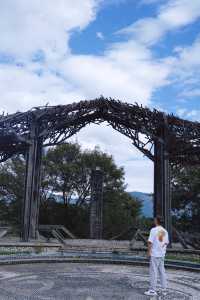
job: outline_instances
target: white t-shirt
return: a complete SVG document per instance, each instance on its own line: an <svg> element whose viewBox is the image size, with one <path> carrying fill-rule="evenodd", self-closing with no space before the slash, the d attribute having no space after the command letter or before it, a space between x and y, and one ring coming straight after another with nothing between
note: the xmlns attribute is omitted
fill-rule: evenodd
<svg viewBox="0 0 200 300"><path fill-rule="evenodd" d="M166 253L167 244L169 243L168 234L168 232L161 226L157 226L153 228L152 228L149 235L148 242L151 242L152 244L151 252L151 256L156 257L164 257Z"/></svg>

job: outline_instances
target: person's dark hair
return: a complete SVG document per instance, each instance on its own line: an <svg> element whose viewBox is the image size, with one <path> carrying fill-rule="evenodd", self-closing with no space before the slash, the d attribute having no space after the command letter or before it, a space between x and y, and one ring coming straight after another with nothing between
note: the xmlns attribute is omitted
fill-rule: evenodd
<svg viewBox="0 0 200 300"><path fill-rule="evenodd" d="M161 216L156 216L157 223L160 225L163 225L164 223L163 217Z"/></svg>

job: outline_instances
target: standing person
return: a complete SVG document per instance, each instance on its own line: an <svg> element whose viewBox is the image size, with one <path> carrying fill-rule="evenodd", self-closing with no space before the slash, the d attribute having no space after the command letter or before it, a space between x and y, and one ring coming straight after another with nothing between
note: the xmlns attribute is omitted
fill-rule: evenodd
<svg viewBox="0 0 200 300"><path fill-rule="evenodd" d="M157 283L158 275L159 275L161 283L161 290L163 295L166 295L166 291L167 285L166 275L164 265L164 260L166 252L167 245L169 244L168 232L167 231L162 225L162 218L158 216L154 219L154 221L155 227L151 229L150 234L148 240L148 257L150 257L150 286L149 290L145 292L145 295L152 296L157 295Z"/></svg>

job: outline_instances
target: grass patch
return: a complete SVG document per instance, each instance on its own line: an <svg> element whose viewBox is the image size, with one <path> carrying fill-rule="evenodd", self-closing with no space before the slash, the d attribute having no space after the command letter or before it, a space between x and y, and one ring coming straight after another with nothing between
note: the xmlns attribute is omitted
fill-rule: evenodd
<svg viewBox="0 0 200 300"><path fill-rule="evenodd" d="M17 253L17 255L30 254L33 252L29 251L20 251L22 252L15 251L11 251L7 250L9 251L0 251L0 256L3 255L1 256L8 255L16 255Z"/></svg>
<svg viewBox="0 0 200 300"><path fill-rule="evenodd" d="M170 255L166 255L166 259L172 260L185 261L196 263L200 264L200 258L189 257L187 256L182 256Z"/></svg>
<svg viewBox="0 0 200 300"><path fill-rule="evenodd" d="M42 246L38 246L34 248L35 253L38 254L42 254L40 253L44 252L44 247Z"/></svg>

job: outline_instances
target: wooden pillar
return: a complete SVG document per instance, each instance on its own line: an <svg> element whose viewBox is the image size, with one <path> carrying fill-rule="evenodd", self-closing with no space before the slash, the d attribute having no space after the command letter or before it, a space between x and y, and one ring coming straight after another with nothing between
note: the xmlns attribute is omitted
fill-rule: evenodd
<svg viewBox="0 0 200 300"><path fill-rule="evenodd" d="M97 170L92 171L91 178L91 194L90 215L90 238L95 239L100 239L102 238L103 220L103 174L101 170L95 169Z"/></svg>
<svg viewBox="0 0 200 300"><path fill-rule="evenodd" d="M167 230L169 234L170 240L171 238L172 229L171 224L171 201L170 178L170 166L169 157L167 149L167 133L165 128L162 128L159 133L160 139L155 141L154 146L154 155L155 159L154 166L154 216L159 215L163 217L164 221L164 225Z"/></svg>
<svg viewBox="0 0 200 300"><path fill-rule="evenodd" d="M38 225L39 210L40 198L40 191L41 175L40 177L41 170L42 148L42 140L38 136L38 128L36 123L31 124L30 139L30 145L27 153L26 162L26 170L25 187L23 208L23 212L22 219L23 217L22 232L22 241L29 241L29 239L37 239Z"/></svg>

